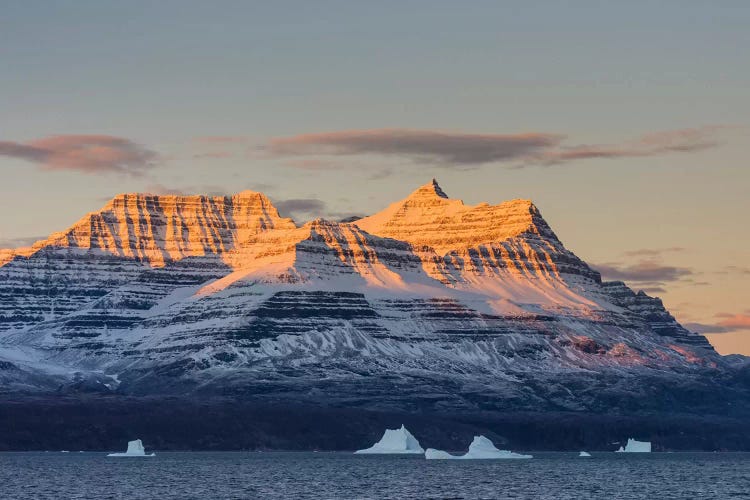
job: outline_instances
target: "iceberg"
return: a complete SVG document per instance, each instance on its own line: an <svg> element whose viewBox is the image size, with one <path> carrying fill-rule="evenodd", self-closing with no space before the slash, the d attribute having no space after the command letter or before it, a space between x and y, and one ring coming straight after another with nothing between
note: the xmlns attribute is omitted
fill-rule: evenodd
<svg viewBox="0 0 750 500"><path fill-rule="evenodd" d="M400 429L387 429L382 437L379 441L369 448L355 451L356 454L421 454L425 452L415 437L402 425Z"/></svg>
<svg viewBox="0 0 750 500"><path fill-rule="evenodd" d="M531 455L525 455L516 453L506 450L498 450L488 438L481 436L475 436L466 454L459 456L452 455L444 451L429 448L425 453L425 459L529 459L534 457Z"/></svg>
<svg viewBox="0 0 750 500"><path fill-rule="evenodd" d="M425 452L425 459L456 459L461 457L454 456L444 451L431 448L428 448Z"/></svg>
<svg viewBox="0 0 750 500"><path fill-rule="evenodd" d="M581 451L578 456L581 457L585 458L586 457L592 457L590 456L592 455L585 451Z"/></svg>
<svg viewBox="0 0 750 500"><path fill-rule="evenodd" d="M137 440L129 441L128 444L127 451L123 453L111 453L106 456L110 457L154 457L156 453L146 454L141 439L135 439Z"/></svg>
<svg viewBox="0 0 750 500"><path fill-rule="evenodd" d="M623 449L622 445L616 452L623 453L651 453L651 442L643 441L638 441L629 437L627 444Z"/></svg>

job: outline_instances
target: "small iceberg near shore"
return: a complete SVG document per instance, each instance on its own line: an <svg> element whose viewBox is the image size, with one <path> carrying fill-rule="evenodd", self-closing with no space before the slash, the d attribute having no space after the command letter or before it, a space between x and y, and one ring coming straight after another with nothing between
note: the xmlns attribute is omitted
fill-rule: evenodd
<svg viewBox="0 0 750 500"><path fill-rule="evenodd" d="M621 453L650 453L652 448L651 442L642 441L638 441L629 437L627 444L623 449L622 445L616 452Z"/></svg>
<svg viewBox="0 0 750 500"><path fill-rule="evenodd" d="M140 439L135 439L137 440L129 441L128 444L127 451L123 453L111 453L106 456L110 457L151 457L155 456L155 453L147 454L146 455L144 447Z"/></svg>
<svg viewBox="0 0 750 500"><path fill-rule="evenodd" d="M369 448L355 451L355 454L421 454L425 452L415 437L402 425L400 429L387 429L382 437L379 441Z"/></svg>
<svg viewBox="0 0 750 500"><path fill-rule="evenodd" d="M490 440L485 437L481 436L475 436L466 454L460 456L452 455L444 451L430 448L425 451L425 459L532 459L533 455L525 455L516 453L506 450L498 450Z"/></svg>
<svg viewBox="0 0 750 500"><path fill-rule="evenodd" d="M590 458L591 456L591 454L585 451L580 451L578 456L582 458Z"/></svg>

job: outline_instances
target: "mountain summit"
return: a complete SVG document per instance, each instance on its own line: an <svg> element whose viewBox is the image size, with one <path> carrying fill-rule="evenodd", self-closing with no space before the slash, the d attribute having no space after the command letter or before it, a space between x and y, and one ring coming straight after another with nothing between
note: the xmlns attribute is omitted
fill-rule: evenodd
<svg viewBox="0 0 750 500"><path fill-rule="evenodd" d="M526 199L470 206L448 197L434 180L376 214L348 223L317 219L299 227L279 214L265 194L249 192L227 197L122 194L67 229L20 251L5 251L0 262L0 368L5 391L41 392L81 387L122 396L218 394L241 395L338 406L363 405L370 409L473 412L558 409L599 412L616 405L655 411L665 393L681 411L704 411L708 401L730 396L735 386L716 384L732 370L703 337L684 329L664 308L660 300L633 291L621 282L602 282L600 275L563 246L534 204Z"/></svg>
<svg viewBox="0 0 750 500"><path fill-rule="evenodd" d="M433 178L431 182L424 185L420 187L411 194L408 198L427 198L435 196L448 199L448 197L438 184L437 180Z"/></svg>

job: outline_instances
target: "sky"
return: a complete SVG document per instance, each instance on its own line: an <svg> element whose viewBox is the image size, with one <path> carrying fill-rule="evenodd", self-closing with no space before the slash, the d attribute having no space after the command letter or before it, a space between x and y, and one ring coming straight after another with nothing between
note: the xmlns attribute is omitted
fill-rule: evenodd
<svg viewBox="0 0 750 500"><path fill-rule="evenodd" d="M3 1L0 25L0 247L17 247L65 228L120 192L227 194L251 189L267 193L283 213L301 221L318 216L337 218L374 213L435 177L448 195L472 203L531 198L567 247L611 279L619 279L662 298L671 312L692 330L704 332L721 353L750 353L750 75L750 1L736 0L525 2L410 0L369 2L333 1L96 1L56 2Z"/></svg>

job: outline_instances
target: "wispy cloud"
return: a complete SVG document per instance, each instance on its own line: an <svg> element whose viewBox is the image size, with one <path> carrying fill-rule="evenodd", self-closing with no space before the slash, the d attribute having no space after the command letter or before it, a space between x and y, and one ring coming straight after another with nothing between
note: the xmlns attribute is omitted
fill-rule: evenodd
<svg viewBox="0 0 750 500"><path fill-rule="evenodd" d="M695 322L691 322L687 323L682 324L686 329L698 333L705 334L728 333L727 329L723 327L714 324L710 324Z"/></svg>
<svg viewBox="0 0 750 500"><path fill-rule="evenodd" d="M647 248L639 249L628 251L623 252L623 255L630 257L645 257L652 258L659 257L666 253L684 252L686 249L682 247L670 247L666 248Z"/></svg>
<svg viewBox="0 0 750 500"><path fill-rule="evenodd" d="M740 313L736 314L732 313L719 313L714 316L720 320L712 324L698 323L691 323L685 324L686 328L690 329L699 333L728 333L742 331L750 331L750 312L746 314Z"/></svg>
<svg viewBox="0 0 750 500"><path fill-rule="evenodd" d="M110 173L124 173L134 175L140 175L153 166L158 158L157 153L125 138L103 135L60 135L42 138L25 143L9 141L0 141L0 156L15 158L34 163L47 170L61 170L78 171L91 174Z"/></svg>
<svg viewBox="0 0 750 500"><path fill-rule="evenodd" d="M509 163L514 166L553 165L579 160L596 158L600 159L653 156L664 154L694 152L719 146L718 133L728 127L720 126L703 127L646 134L634 140L616 144L565 145L566 136L561 134L538 132L515 134L480 134L433 130L399 129L348 130L272 138L263 147L264 151L273 156L332 156L377 155L405 158L418 164L427 163L442 166L475 166L492 163ZM310 168L303 163L298 168Z"/></svg>
<svg viewBox="0 0 750 500"><path fill-rule="evenodd" d="M282 216L291 217L296 220L304 220L314 218L322 215L326 211L327 205L324 201L313 198L296 198L292 199L288 199L276 200L272 202Z"/></svg>
<svg viewBox="0 0 750 500"><path fill-rule="evenodd" d="M750 267L733 265L728 265L719 270L715 272L715 274L724 275L750 275Z"/></svg>
<svg viewBox="0 0 750 500"><path fill-rule="evenodd" d="M676 281L693 274L692 270L688 268L675 266L663 265L653 260L642 260L634 264L610 263L594 264L593 267L599 271L605 279L639 282L644 283L660 283Z"/></svg>
<svg viewBox="0 0 750 500"><path fill-rule="evenodd" d="M683 285L700 286L709 285L704 281L698 281L694 278L703 274L691 268L666 264L664 260L673 254L687 252L686 248L678 246L670 247L642 248L622 252L622 259L615 261L595 263L591 266L600 272L603 279L608 280L624 281L647 293L659 294L667 292L667 284L671 283Z"/></svg>
<svg viewBox="0 0 750 500"><path fill-rule="evenodd" d="M521 158L558 145L564 137L557 134L534 133L522 134L476 134L427 130L399 129L374 129L305 134L289 137L272 138L267 145L267 150L270 154L280 156L319 155L331 155L336 156L373 154L405 157L422 162L433 162L441 164L479 164Z"/></svg>
<svg viewBox="0 0 750 500"><path fill-rule="evenodd" d="M718 138L719 132L730 127L720 126L708 126L703 127L651 133L644 135L637 139L618 144L606 144L582 145L562 147L556 150L545 151L535 159L544 164L551 165L586 159L611 159L631 157L644 157L661 155L671 153L689 153L714 148L720 145Z"/></svg>
<svg viewBox="0 0 750 500"><path fill-rule="evenodd" d="M352 220L362 218L362 213L347 211L340 211L333 209L325 202L319 199L313 198L294 198L292 199L277 199L273 201L274 206L278 209L280 215L290 217L299 222L302 222L316 218L321 217L331 220L350 222Z"/></svg>

